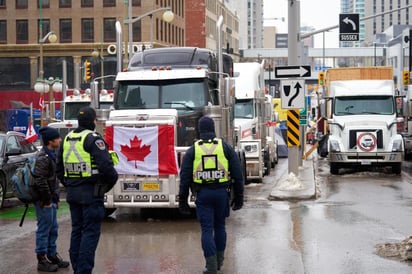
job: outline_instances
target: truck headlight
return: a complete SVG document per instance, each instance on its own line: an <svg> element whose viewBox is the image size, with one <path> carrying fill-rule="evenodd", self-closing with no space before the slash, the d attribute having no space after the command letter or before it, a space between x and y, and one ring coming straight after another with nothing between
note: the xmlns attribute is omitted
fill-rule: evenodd
<svg viewBox="0 0 412 274"><path fill-rule="evenodd" d="M338 141L334 140L331 140L330 143L330 148L331 152L341 152L340 147Z"/></svg>
<svg viewBox="0 0 412 274"><path fill-rule="evenodd" d="M393 142L392 151L393 152L402 151L402 140L396 140Z"/></svg>

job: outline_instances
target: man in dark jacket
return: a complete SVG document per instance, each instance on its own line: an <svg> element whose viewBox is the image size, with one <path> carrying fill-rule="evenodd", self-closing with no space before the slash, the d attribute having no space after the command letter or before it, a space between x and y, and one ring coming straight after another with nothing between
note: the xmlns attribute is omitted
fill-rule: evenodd
<svg viewBox="0 0 412 274"><path fill-rule="evenodd" d="M62 140L57 130L47 126L39 129L43 145L39 153L38 153L34 169L35 180L38 192L39 199L35 204L36 215L37 219L36 242L36 246L35 251L37 255L38 263L38 271L49 272L55 272L59 268L68 268L69 262L63 260L56 251L56 242L58 234L57 210L59 206L59 182L56 176L56 151L59 147Z"/></svg>
<svg viewBox="0 0 412 274"><path fill-rule="evenodd" d="M180 172L179 209L182 214L190 214L190 209L188 203L189 187L196 196L196 208L197 216L201 226L201 239L202 247L206 263L206 268L203 273L215 273L222 267L224 258L224 253L226 245L226 238L225 219L229 216L230 210L229 202L230 196L230 189L233 183L234 198L231 204L233 210L239 210L243 205L244 177L243 179L240 162L238 156L232 147L220 139L216 138L214 122L210 117L204 116L199 121L200 140L188 149L183 159Z"/></svg>
<svg viewBox="0 0 412 274"><path fill-rule="evenodd" d="M67 191L67 201L70 207L72 226L71 240L69 253L73 269L75 274L80 273L85 274L93 272L95 253L99 241L101 230L101 223L105 216L104 199L104 193L110 190L119 178L108 150L107 145L100 135L94 132L96 120L96 114L95 110L89 107L82 107L78 113L78 128L68 134L65 138L60 150L57 163L57 173L58 177L66 187Z"/></svg>

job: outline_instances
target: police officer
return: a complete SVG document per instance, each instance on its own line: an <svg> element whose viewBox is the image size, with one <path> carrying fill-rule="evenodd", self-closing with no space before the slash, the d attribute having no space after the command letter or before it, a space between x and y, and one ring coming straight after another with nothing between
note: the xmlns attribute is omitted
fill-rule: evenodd
<svg viewBox="0 0 412 274"><path fill-rule="evenodd" d="M80 273L84 274L91 273L94 266L95 253L98 243L101 231L101 223L105 216L104 199L104 193L110 190L114 185L118 179L118 175L115 169L106 144L100 135L94 132L96 120L96 114L95 110L89 107L82 107L78 113L78 128L68 134L65 138L59 154L57 166L57 174L66 187L67 191L67 201L70 207L72 227L70 246L69 253L72 266L75 274Z"/></svg>
<svg viewBox="0 0 412 274"><path fill-rule="evenodd" d="M239 210L243 205L244 178L243 178L239 159L233 148L221 139L216 137L214 123L210 117L204 116L199 121L198 126L200 134L200 140L196 141L194 145L189 148L183 159L180 172L179 210L183 214L190 214L190 209L188 203L189 187L196 196L196 205L197 217L201 226L201 242L204 255L206 262L206 268L203 273L215 273L222 267L224 258L224 253L226 245L226 239L225 218L229 216L230 210L230 187L233 182L234 194L234 198L231 204L233 210Z"/></svg>

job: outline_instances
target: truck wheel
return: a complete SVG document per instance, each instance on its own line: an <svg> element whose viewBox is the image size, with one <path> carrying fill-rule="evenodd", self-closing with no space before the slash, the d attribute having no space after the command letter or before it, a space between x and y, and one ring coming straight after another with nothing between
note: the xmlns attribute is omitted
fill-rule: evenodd
<svg viewBox="0 0 412 274"><path fill-rule="evenodd" d="M335 163L330 163L330 173L334 175L340 174L339 173L339 168L337 164Z"/></svg>
<svg viewBox="0 0 412 274"><path fill-rule="evenodd" d="M245 154L243 150L239 151L238 150L238 154L240 162L242 173L242 175L244 179L245 185L247 180L246 175L246 163Z"/></svg>
<svg viewBox="0 0 412 274"><path fill-rule="evenodd" d="M117 208L105 208L105 217L108 217L115 212Z"/></svg>
<svg viewBox="0 0 412 274"><path fill-rule="evenodd" d="M271 163L271 159L270 159L268 150L265 150L264 153L264 176L266 176L270 175Z"/></svg>
<svg viewBox="0 0 412 274"><path fill-rule="evenodd" d="M278 164L278 146L276 146L274 161L271 162L271 167L274 168L275 168L275 165Z"/></svg>
<svg viewBox="0 0 412 274"><path fill-rule="evenodd" d="M397 163L393 165L392 168L392 173L397 174L401 174L401 163Z"/></svg>
<svg viewBox="0 0 412 274"><path fill-rule="evenodd" d="M1 180L0 183L0 208L3 208L4 202L6 195L6 191L4 187L4 182L5 184L4 179L3 181L1 177L0 179Z"/></svg>

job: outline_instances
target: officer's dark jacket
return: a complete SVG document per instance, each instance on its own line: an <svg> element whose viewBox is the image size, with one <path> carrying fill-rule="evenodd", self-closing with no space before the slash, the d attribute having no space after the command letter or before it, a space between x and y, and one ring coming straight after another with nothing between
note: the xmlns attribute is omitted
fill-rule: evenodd
<svg viewBox="0 0 412 274"><path fill-rule="evenodd" d="M44 205L49 205L52 201L55 203L59 202L59 182L56 176L56 156L55 152L50 150L45 146L44 146L37 155L34 171L36 187L38 191L39 199Z"/></svg>
<svg viewBox="0 0 412 274"><path fill-rule="evenodd" d="M223 141L223 148L225 156L228 159L230 176L233 183L234 190L234 194L243 196L244 186L244 180L241 169L239 157L234 150L230 145ZM186 152L181 164L180 171L180 182L179 193L180 199L187 200L189 193L189 188L194 185L193 178L193 172L194 150L194 144ZM215 133L211 132L204 133L200 133L200 139L205 140L203 141L211 140L216 137Z"/></svg>
<svg viewBox="0 0 412 274"><path fill-rule="evenodd" d="M61 145L57 161L57 175L64 185L68 187L77 187L79 193L85 194L84 198L85 202L91 197L95 196L99 196L103 197L104 193L112 188L118 179L117 171L114 169L114 165L107 148L108 148L107 143L105 149L101 149L96 145L96 141L100 142L105 140L97 133L92 133L87 135L84 144L84 150L89 153L97 165L99 174L95 174L89 177L81 178L64 178L63 150L64 144ZM104 188L96 194L95 185L99 185ZM87 129L79 126L74 132L77 133ZM90 197L85 193L92 195Z"/></svg>

